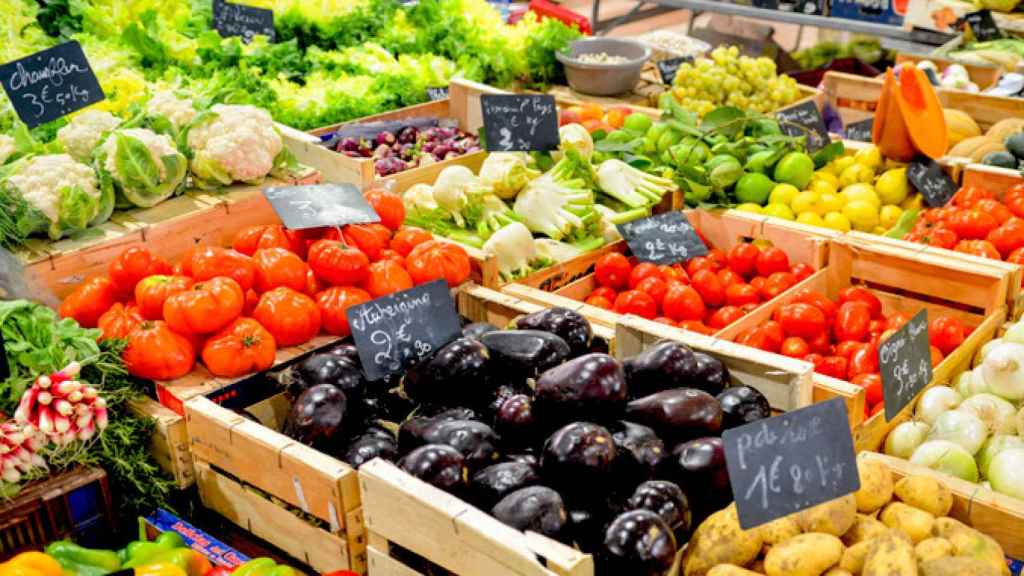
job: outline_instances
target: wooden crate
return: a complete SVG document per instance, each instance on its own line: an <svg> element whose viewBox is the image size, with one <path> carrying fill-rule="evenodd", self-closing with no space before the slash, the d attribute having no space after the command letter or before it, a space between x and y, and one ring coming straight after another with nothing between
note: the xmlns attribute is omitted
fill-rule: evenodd
<svg viewBox="0 0 1024 576"><path fill-rule="evenodd" d="M899 53L894 60L897 65L907 63L915 65L919 62L927 60L935 64L938 70L942 72L952 64L960 64L965 68L971 81L975 83L981 91L996 85L1003 74L1003 70L998 67L956 62L957 61L939 56Z"/></svg>
<svg viewBox="0 0 1024 576"><path fill-rule="evenodd" d="M178 488L185 489L195 483L195 476L185 421L183 417L148 397L129 401L129 409L135 414L153 419L156 427L150 440L150 451L161 468L173 477Z"/></svg>
<svg viewBox="0 0 1024 576"><path fill-rule="evenodd" d="M949 515L973 527L995 539L1001 546L1005 554L1012 558L1024 558L1024 536L1019 529L1024 521L1024 501L994 492L979 485L921 466L910 463L904 460L873 452L863 452L858 455L858 460L866 462L877 462L890 469L897 480L910 475L931 477L941 481L953 492L954 503Z"/></svg>

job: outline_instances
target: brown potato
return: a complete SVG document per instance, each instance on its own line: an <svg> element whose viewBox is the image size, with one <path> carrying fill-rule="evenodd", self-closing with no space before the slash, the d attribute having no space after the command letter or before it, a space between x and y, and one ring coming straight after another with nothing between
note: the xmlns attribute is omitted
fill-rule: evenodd
<svg viewBox="0 0 1024 576"><path fill-rule="evenodd" d="M797 520L801 529L805 532L820 532L837 536L843 535L853 525L856 518L857 504L853 494L849 494L845 496L802 511L797 514Z"/></svg>
<svg viewBox="0 0 1024 576"><path fill-rule="evenodd" d="M761 533L759 529L744 530L740 527L735 504L713 514L700 524L692 536L683 556L684 576L705 576L714 567L720 564L733 564L739 566L745 566L755 559L761 551L762 545Z"/></svg>
<svg viewBox="0 0 1024 576"><path fill-rule="evenodd" d="M868 542L871 544L865 557L861 576L918 576L918 569L912 545L908 542L895 531L891 531Z"/></svg>
<svg viewBox="0 0 1024 576"><path fill-rule="evenodd" d="M922 476L909 476L897 481L893 491L896 498L909 505L929 513L936 517L948 515L953 503L952 493L944 484L933 478Z"/></svg>
<svg viewBox="0 0 1024 576"><path fill-rule="evenodd" d="M833 567L824 573L822 576L854 576L851 572L838 567Z"/></svg>
<svg viewBox="0 0 1024 576"><path fill-rule="evenodd" d="M931 534L935 519L933 515L925 511L900 502L892 502L882 510L880 517L881 522L891 528L900 530L909 536L914 544L926 539Z"/></svg>
<svg viewBox="0 0 1024 576"><path fill-rule="evenodd" d="M797 521L797 515L794 514L780 518L759 527L764 544L768 547L780 543L802 533L801 528Z"/></svg>
<svg viewBox="0 0 1024 576"><path fill-rule="evenodd" d="M707 572L707 576L761 576L760 573L730 564L721 564L714 567L709 571Z"/></svg>
<svg viewBox="0 0 1024 576"><path fill-rule="evenodd" d="M879 509L889 502L892 498L894 486L892 474L890 470L879 462L858 461L858 471L861 487L854 495L856 500L857 510L864 513L869 513Z"/></svg>
<svg viewBox="0 0 1024 576"><path fill-rule="evenodd" d="M810 532L796 536L773 547L765 558L765 567L767 576L819 576L838 562L843 554L843 546L840 540L831 534Z"/></svg>
<svg viewBox="0 0 1024 576"><path fill-rule="evenodd" d="M929 560L921 564L921 576L999 576L1000 572L985 561L975 558L959 556L955 556Z"/></svg>
<svg viewBox="0 0 1024 576"><path fill-rule="evenodd" d="M989 536L952 518L944 517L936 520L933 531L936 535L947 539L953 546L955 555L974 558L985 562L990 566L1001 572L1006 568L1004 553L999 543Z"/></svg>
<svg viewBox="0 0 1024 576"><path fill-rule="evenodd" d="M843 534L841 538L846 546L851 546L859 542L870 539L885 533L889 528L884 524L875 518L871 516L863 514L857 514L854 523L847 532Z"/></svg>
<svg viewBox="0 0 1024 576"><path fill-rule="evenodd" d="M943 538L935 537L931 537L923 540L915 545L915 553L919 563L940 558L954 555L954 548L951 542Z"/></svg>
<svg viewBox="0 0 1024 576"><path fill-rule="evenodd" d="M872 540L864 540L845 549L839 563L839 567L855 574L859 574L863 569L865 559L869 550L873 543Z"/></svg>

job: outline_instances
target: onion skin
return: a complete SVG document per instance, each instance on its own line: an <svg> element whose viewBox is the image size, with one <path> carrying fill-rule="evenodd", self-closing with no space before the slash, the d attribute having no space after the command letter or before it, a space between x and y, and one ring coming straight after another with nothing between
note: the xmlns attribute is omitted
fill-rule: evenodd
<svg viewBox="0 0 1024 576"><path fill-rule="evenodd" d="M999 452L992 460L989 466L990 475L989 480L994 491L1024 500L1024 448L1011 448Z"/></svg>
<svg viewBox="0 0 1024 576"><path fill-rule="evenodd" d="M1009 400L1017 400L1024 399L1024 345L1005 341L994 347L986 356L981 366L984 380L992 393Z"/></svg>
<svg viewBox="0 0 1024 576"><path fill-rule="evenodd" d="M885 442L884 452L888 455L904 459L909 459L917 448L926 440L930 427L927 423L919 421L903 422L895 427L889 434Z"/></svg>

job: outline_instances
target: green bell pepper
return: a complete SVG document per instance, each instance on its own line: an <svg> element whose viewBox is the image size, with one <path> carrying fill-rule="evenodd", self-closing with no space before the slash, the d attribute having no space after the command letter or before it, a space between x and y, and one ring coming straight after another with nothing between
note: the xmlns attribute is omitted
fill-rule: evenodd
<svg viewBox="0 0 1024 576"><path fill-rule="evenodd" d="M58 561L64 570L82 576L102 576L122 569L122 563L116 552L109 550L85 548L67 540L54 541L46 547L46 553Z"/></svg>

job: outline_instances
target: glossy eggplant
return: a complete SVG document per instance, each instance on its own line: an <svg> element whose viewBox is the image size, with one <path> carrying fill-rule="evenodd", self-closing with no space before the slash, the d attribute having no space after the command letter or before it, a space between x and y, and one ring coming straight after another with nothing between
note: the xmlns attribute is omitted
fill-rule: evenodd
<svg viewBox="0 0 1024 576"><path fill-rule="evenodd" d="M317 384L302 392L294 402L283 426L283 430L286 435L302 443L320 448L329 446L341 430L344 423L347 409L347 401L345 393L341 389L329 384Z"/></svg>
<svg viewBox="0 0 1024 576"><path fill-rule="evenodd" d="M562 307L554 307L532 313L517 319L516 324L517 329L546 331L558 335L569 345L572 355L577 356L588 352L593 335L589 321L577 312Z"/></svg>
<svg viewBox="0 0 1024 576"><path fill-rule="evenodd" d="M712 395L717 394L727 387L731 386L731 377L727 368L720 360L711 355L699 351L695 351L694 356L697 362L696 371L691 386L705 391Z"/></svg>
<svg viewBox="0 0 1024 576"><path fill-rule="evenodd" d="M721 429L723 415L721 407L715 397L701 390L690 388L678 388L660 392L629 402L626 407L625 413L627 418L650 427L665 441L673 443L703 436L717 435Z"/></svg>
<svg viewBox="0 0 1024 576"><path fill-rule="evenodd" d="M535 466L522 462L501 462L484 468L473 474L470 484L470 490L472 501L479 507L486 510L491 508L504 497L513 492L525 487L539 484L541 479Z"/></svg>
<svg viewBox="0 0 1024 576"><path fill-rule="evenodd" d="M361 370L358 366L353 364L343 357L327 353L317 353L307 358L296 367L289 390L294 396L313 386L320 384L330 384L336 386L350 396L358 395L365 384Z"/></svg>
<svg viewBox="0 0 1024 576"><path fill-rule="evenodd" d="M586 354L545 371L536 380L533 406L536 416L548 426L561 424L575 418L583 417L598 421L619 416L626 402L628 393L623 369L618 361L606 354Z"/></svg>
<svg viewBox="0 0 1024 576"><path fill-rule="evenodd" d="M613 514L610 509L602 504L599 504L584 508L569 508L569 533L572 540L580 549L586 552L596 551L601 545L604 537L604 530Z"/></svg>
<svg viewBox="0 0 1024 576"><path fill-rule="evenodd" d="M343 342L332 347L325 352L327 353L342 358L346 360L358 369L361 369L362 365L356 346L354 344L347 342Z"/></svg>
<svg viewBox="0 0 1024 576"><path fill-rule="evenodd" d="M564 362L570 355L570 347L559 335L539 330L506 330L487 333L478 338L489 350L493 371L506 375L510 378L522 378L535 377L546 370Z"/></svg>
<svg viewBox="0 0 1024 576"><path fill-rule="evenodd" d="M763 419L771 417L771 409L767 398L757 390L748 386L734 386L726 389L716 396L723 410L723 430L730 429Z"/></svg>
<svg viewBox="0 0 1024 576"><path fill-rule="evenodd" d="M603 493L606 485L613 480L613 471L617 453L611 434L604 427L588 422L576 422L565 425L552 434L545 443L541 459L541 472L546 482L561 490L568 491L583 500L588 500Z"/></svg>
<svg viewBox="0 0 1024 576"><path fill-rule="evenodd" d="M354 468L358 468L363 464L377 457L393 462L398 458L398 448L396 440L392 437L387 438L374 434L363 434L355 438L346 446L341 458L345 462Z"/></svg>
<svg viewBox="0 0 1024 576"><path fill-rule="evenodd" d="M626 574L633 576L664 576L673 564L677 551L677 545L672 531L656 513L643 509L625 512L614 519L606 529L603 546L595 562L598 576L618 576Z"/></svg>
<svg viewBox="0 0 1024 576"><path fill-rule="evenodd" d="M673 532L678 543L690 529L692 520L690 505L687 496L678 485L672 482L663 480L649 480L638 485L626 503L627 509L646 509L658 514L665 522Z"/></svg>
<svg viewBox="0 0 1024 576"><path fill-rule="evenodd" d="M499 330L498 327L488 322L475 322L465 325L462 329L462 336L469 338L478 339L485 334Z"/></svg>
<svg viewBox="0 0 1024 576"><path fill-rule="evenodd" d="M403 387L407 396L418 403L445 406L452 406L466 403L479 404L486 401L490 391L489 354L485 346L476 340L463 337L454 340L440 349L432 357L407 371L403 381Z"/></svg>
<svg viewBox="0 0 1024 576"><path fill-rule="evenodd" d="M464 493L466 486L466 471L464 459L461 453L456 449L446 445L429 444L420 447L408 453L399 460L398 466L411 475L438 488L458 495Z"/></svg>
<svg viewBox="0 0 1024 576"><path fill-rule="evenodd" d="M602 336L594 335L592 338L591 343L588 349L588 353L600 353L609 354L611 349L609 341Z"/></svg>
<svg viewBox="0 0 1024 576"><path fill-rule="evenodd" d="M568 513L559 493L545 486L530 486L515 491L502 498L491 510L492 515L500 521L520 531L533 531L554 539L561 538L568 522Z"/></svg>
<svg viewBox="0 0 1024 576"><path fill-rule="evenodd" d="M537 424L533 413L531 396L523 394L516 394L504 400L495 415L495 430L508 445L521 447L531 445L537 440Z"/></svg>
<svg viewBox="0 0 1024 576"><path fill-rule="evenodd" d="M408 419L399 426L398 437L400 450L404 453L427 443L424 436L426 429L432 424L436 422L454 420L477 420L476 412L471 409L463 407L457 407L444 410L429 416L420 416Z"/></svg>
<svg viewBox="0 0 1024 576"><path fill-rule="evenodd" d="M427 444L441 444L448 445L456 449L463 455L467 468L472 471L478 470L495 462L499 456L497 447L498 437L490 427L481 422L470 420L444 420L431 423L423 432L423 438Z"/></svg>
<svg viewBox="0 0 1024 576"><path fill-rule="evenodd" d="M733 499L726 463L724 445L720 437L706 437L689 441L674 447L669 458L665 461L665 478L674 482L690 496L695 524L712 512L728 504Z"/></svg>
<svg viewBox="0 0 1024 576"><path fill-rule="evenodd" d="M618 458L616 466L630 489L638 482L654 477L660 468L664 459L667 455L667 450L663 442L650 427L627 421L619 421L609 425L609 429L612 433L613 440L615 444Z"/></svg>
<svg viewBox="0 0 1024 576"><path fill-rule="evenodd" d="M506 461L526 464L537 469L540 465L540 461L537 455L532 452L520 452L516 453L505 455Z"/></svg>
<svg viewBox="0 0 1024 576"><path fill-rule="evenodd" d="M631 397L638 398L672 388L691 387L697 372L697 361L693 351L684 344L668 341L661 341L647 348L640 353L624 361L623 365Z"/></svg>

